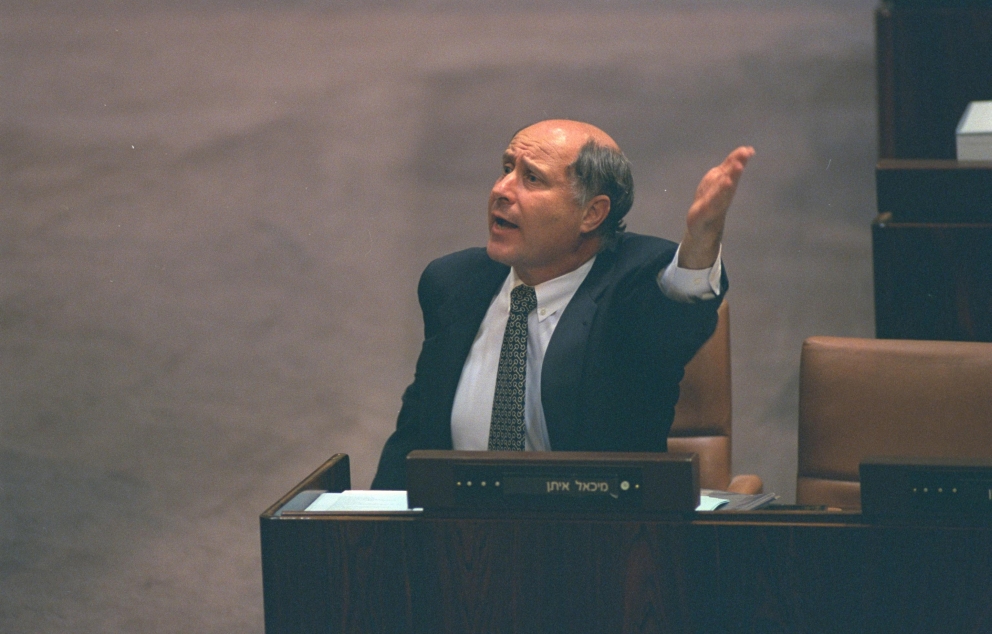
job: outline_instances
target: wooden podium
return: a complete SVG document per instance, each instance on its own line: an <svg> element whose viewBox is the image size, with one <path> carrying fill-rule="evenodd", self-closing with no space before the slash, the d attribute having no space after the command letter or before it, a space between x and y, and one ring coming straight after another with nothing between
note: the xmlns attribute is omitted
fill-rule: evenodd
<svg viewBox="0 0 992 634"><path fill-rule="evenodd" d="M310 516L285 512L301 492L339 489L348 485L347 457L338 454L261 515L260 519L266 630L267 634L346 632L944 632L988 632L992 626L992 526L870 525L859 514L803 511L764 511L700 514L690 521L634 516L523 513L436 517L422 514Z"/></svg>

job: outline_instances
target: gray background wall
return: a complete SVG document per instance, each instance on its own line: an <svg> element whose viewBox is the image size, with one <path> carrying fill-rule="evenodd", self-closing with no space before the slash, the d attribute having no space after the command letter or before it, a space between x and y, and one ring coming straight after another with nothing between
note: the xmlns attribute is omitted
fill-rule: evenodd
<svg viewBox="0 0 992 634"><path fill-rule="evenodd" d="M536 119L558 116L590 120L613 134L634 162L638 194L629 227L677 239L698 178L738 143L753 144L759 152L745 175L726 231L725 258L731 281L736 471L757 473L788 502L794 497L798 363L801 340L813 334L873 335L869 223L874 214L875 120L872 9L870 2L502 2L476 7L467 2L88 2L0 1L0 632L261 632L262 614L257 514L335 451L351 454L355 486L368 486L419 349L421 324L414 291L419 272L434 256L485 241L484 205L511 132Z"/></svg>

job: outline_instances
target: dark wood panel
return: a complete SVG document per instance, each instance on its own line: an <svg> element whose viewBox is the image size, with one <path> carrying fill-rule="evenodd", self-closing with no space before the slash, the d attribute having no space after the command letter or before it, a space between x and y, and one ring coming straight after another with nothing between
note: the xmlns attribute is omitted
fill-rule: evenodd
<svg viewBox="0 0 992 634"><path fill-rule="evenodd" d="M899 223L882 214L873 225L872 231L876 324L876 336L881 338L976 341L992 341L992 224Z"/></svg>
<svg viewBox="0 0 992 634"><path fill-rule="evenodd" d="M964 162L940 160L908 160L888 159L879 161L876 167L876 193L878 214L890 214L892 221L902 223L992 223L992 162Z"/></svg>
<svg viewBox="0 0 992 634"><path fill-rule="evenodd" d="M263 559L270 562L265 575L267 632L752 632L759 631L826 632L880 631L973 632L990 631L992 610L992 527L912 527L803 523L696 522L535 518L531 517L492 519L263 519Z"/></svg>
<svg viewBox="0 0 992 634"><path fill-rule="evenodd" d="M876 25L879 133L879 158L955 159L955 132L957 124L969 101L992 99L992 7L932 7L883 7L876 12Z"/></svg>
<svg viewBox="0 0 992 634"><path fill-rule="evenodd" d="M866 631L881 631L885 619L891 624L887 631L947 632L992 632L992 553L989 530L894 527L877 531L866 544L865 583L866 600L871 602L875 628Z"/></svg>
<svg viewBox="0 0 992 634"><path fill-rule="evenodd" d="M413 597L423 598L424 567L421 554L410 539L408 523L383 521L313 521L305 519L262 518L261 523L263 585L266 632L291 632L305 634L321 632L413 632Z"/></svg>

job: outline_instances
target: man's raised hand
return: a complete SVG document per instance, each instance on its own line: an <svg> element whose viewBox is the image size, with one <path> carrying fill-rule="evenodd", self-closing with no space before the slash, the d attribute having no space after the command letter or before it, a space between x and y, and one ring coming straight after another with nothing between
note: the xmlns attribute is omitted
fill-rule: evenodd
<svg viewBox="0 0 992 634"><path fill-rule="evenodd" d="M722 237L726 215L747 162L755 153L754 148L747 146L741 146L732 151L721 164L709 170L703 178L697 188L694 201L689 210L686 220L686 231L681 244L678 266L689 269L703 269L711 267L716 261Z"/></svg>

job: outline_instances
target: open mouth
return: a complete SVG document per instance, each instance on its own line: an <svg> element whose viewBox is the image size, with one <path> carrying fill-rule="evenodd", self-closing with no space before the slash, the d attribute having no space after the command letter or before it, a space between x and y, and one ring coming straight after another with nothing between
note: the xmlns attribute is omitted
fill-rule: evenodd
<svg viewBox="0 0 992 634"><path fill-rule="evenodd" d="M519 227L517 225L504 219L499 217L495 217L494 220L497 227L514 229Z"/></svg>

